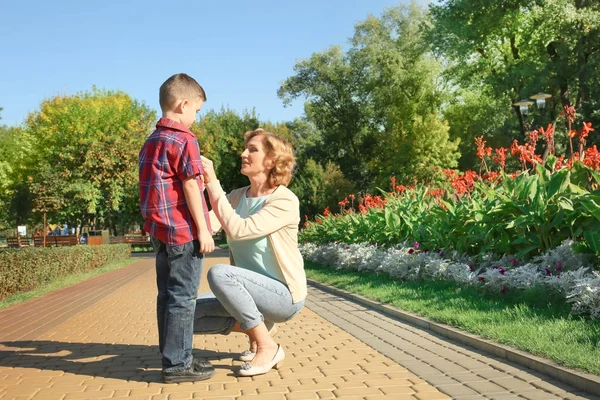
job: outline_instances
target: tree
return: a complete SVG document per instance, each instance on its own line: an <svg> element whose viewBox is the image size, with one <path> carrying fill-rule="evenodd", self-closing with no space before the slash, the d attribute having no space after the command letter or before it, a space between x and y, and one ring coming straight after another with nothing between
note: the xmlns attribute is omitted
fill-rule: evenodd
<svg viewBox="0 0 600 400"><path fill-rule="evenodd" d="M137 196L137 185L131 185L138 182L138 154L156 119L155 112L121 92L94 89L90 92L79 93L73 96L58 96L43 102L39 111L30 114L25 124L26 129L34 141L35 162L31 174L31 185L37 198L50 197L57 200L57 207L50 211L55 220L74 226L90 224L115 231L118 219L123 217L122 210L125 198Z"/></svg>
<svg viewBox="0 0 600 400"><path fill-rule="evenodd" d="M449 140L447 128L439 121L437 113L443 100L443 93L438 81L441 64L431 57L422 34L422 25L427 23L427 18L419 7L411 3L410 7L397 7L387 10L380 18L370 17L356 26L350 49L345 53L337 46L295 64L295 75L285 80L277 93L287 103L298 97L306 97L305 110L307 120L314 124L323 138L316 159L333 162L339 166L344 176L368 190L390 178L390 174L400 174L405 178L429 176L435 167L454 167L458 158L457 143ZM427 142L429 146L426 151L413 152L414 145Z"/></svg>
<svg viewBox="0 0 600 400"><path fill-rule="evenodd" d="M248 180L240 173L241 167L241 155L244 150L244 132L256 129L261 125L254 110L244 112L241 116L232 110L223 108L218 112L211 110L197 123L190 128L197 136L202 154L213 160L216 173L223 187L227 192L242 186L248 185Z"/></svg>
<svg viewBox="0 0 600 400"><path fill-rule="evenodd" d="M514 0L508 1L480 0L449 0L429 6L433 22L427 35L437 54L448 59L447 77L462 88L483 89L505 101L504 106L508 108L517 101L541 91L551 93L553 97L548 112L549 121L555 120L564 105L575 105L587 121L598 121L600 86L600 3L594 0ZM513 107L524 136L527 126L517 107Z"/></svg>
<svg viewBox="0 0 600 400"><path fill-rule="evenodd" d="M28 167L30 164L32 156L32 141L27 132L18 127L14 127L0 126L0 226L3 228L13 227L17 225L25 224L29 219L31 215L31 201L29 191L26 184Z"/></svg>

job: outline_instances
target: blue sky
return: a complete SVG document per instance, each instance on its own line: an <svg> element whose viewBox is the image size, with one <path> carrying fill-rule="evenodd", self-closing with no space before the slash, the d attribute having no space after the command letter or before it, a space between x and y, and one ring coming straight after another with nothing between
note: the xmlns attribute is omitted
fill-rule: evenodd
<svg viewBox="0 0 600 400"><path fill-rule="evenodd" d="M165 79L176 72L185 72L197 79L207 92L208 101L203 111L228 107L239 112L254 107L262 120L287 121L304 114L301 100L286 109L276 93L280 83L293 74L293 68L297 60L323 50L332 45L346 45L353 32L355 24L371 14L379 16L385 8L396 5L399 1L383 0L320 0L288 1L280 0L167 2L128 0L80 1L55 1L5 1L1 10L0 43L4 56L0 68L0 90L1 124L20 125L29 113L38 109L42 100L58 95L67 95L97 87L112 90L120 90L158 110L158 88Z"/></svg>

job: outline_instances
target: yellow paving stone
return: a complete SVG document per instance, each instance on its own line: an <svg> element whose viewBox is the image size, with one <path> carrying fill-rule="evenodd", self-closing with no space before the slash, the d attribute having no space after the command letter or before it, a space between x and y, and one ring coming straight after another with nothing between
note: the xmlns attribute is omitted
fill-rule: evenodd
<svg viewBox="0 0 600 400"><path fill-rule="evenodd" d="M104 385L98 384L94 385L81 385L85 387L85 391L98 391L102 390ZM103 388L106 390L112 390L114 389L108 388Z"/></svg>
<svg viewBox="0 0 600 400"><path fill-rule="evenodd" d="M438 390L434 387L427 384L414 384L410 387L414 390L419 393L436 391Z"/></svg>
<svg viewBox="0 0 600 400"><path fill-rule="evenodd" d="M422 392L414 394L414 397L419 400L444 400L451 399L451 398L444 394L436 391L437 392Z"/></svg>
<svg viewBox="0 0 600 400"><path fill-rule="evenodd" d="M406 386L404 387L412 386L412 384L409 380L399 379L370 379L370 376L369 379L365 379L365 384L370 387L374 387L397 386Z"/></svg>
<svg viewBox="0 0 600 400"><path fill-rule="evenodd" d="M125 397L129 398L130 396L130 390L118 390L114 392L113 397L114 398L121 398Z"/></svg>
<svg viewBox="0 0 600 400"><path fill-rule="evenodd" d="M356 388L363 388L367 387L367 386L364 381L360 380L355 380L353 381L347 381L334 383L334 384L337 389Z"/></svg>
<svg viewBox="0 0 600 400"><path fill-rule="evenodd" d="M226 389L228 390L223 390L215 392L209 391L201 394L203 395L198 397L200 398L205 398L226 397L237 397L241 395L241 391L240 390L232 389Z"/></svg>
<svg viewBox="0 0 600 400"><path fill-rule="evenodd" d="M130 394L132 396L151 396L156 394L160 394L162 390L162 388L158 387L148 387L146 388L141 388L131 389Z"/></svg>
<svg viewBox="0 0 600 400"><path fill-rule="evenodd" d="M335 396L332 391L318 391L317 394L320 400L321 399L331 399L335 398Z"/></svg>
<svg viewBox="0 0 600 400"><path fill-rule="evenodd" d="M19 378L7 378L2 380L2 384L7 387L12 387L17 385L23 380Z"/></svg>
<svg viewBox="0 0 600 400"><path fill-rule="evenodd" d="M289 393L284 396L286 396L286 400L306 400L319 399L318 395L314 392L296 392L294 393Z"/></svg>
<svg viewBox="0 0 600 400"><path fill-rule="evenodd" d="M109 383L102 385L102 389L107 390L117 390L130 389L128 390L147 388L148 384L145 382L135 382L131 381L129 382L113 383Z"/></svg>
<svg viewBox="0 0 600 400"><path fill-rule="evenodd" d="M367 387L363 388L358 388L340 389L334 390L334 394L338 397L344 398L346 396L362 396L379 394L383 393L379 389L375 388L370 388Z"/></svg>
<svg viewBox="0 0 600 400"><path fill-rule="evenodd" d="M168 400L168 397L170 397L166 394L162 394L158 395L155 395L151 397L151 400Z"/></svg>
<svg viewBox="0 0 600 400"><path fill-rule="evenodd" d="M320 384L314 383L316 384L306 385L294 386L289 388L289 389L291 393L303 391L316 391L314 392L321 390L331 390L335 389L335 388L334 384L330 384L324 383Z"/></svg>
<svg viewBox="0 0 600 400"><path fill-rule="evenodd" d="M388 378L393 379L410 379L412 382L412 378L416 378L414 374L413 374L407 370L405 371L396 371L386 372L385 374Z"/></svg>
<svg viewBox="0 0 600 400"><path fill-rule="evenodd" d="M203 384L199 384L196 382L189 384L193 382L185 382L187 383L171 384L165 385L162 389L162 393L168 394L184 392L192 392L209 391L207 385ZM221 386L218 390L224 390Z"/></svg>
<svg viewBox="0 0 600 400"><path fill-rule="evenodd" d="M193 394L189 392L180 392L178 393L173 393L169 394L169 400L186 400L191 399L193 398Z"/></svg>
<svg viewBox="0 0 600 400"><path fill-rule="evenodd" d="M111 391L95 391L89 392L71 393L67 394L64 398L65 400L78 399L100 399L111 398L115 391L109 390Z"/></svg>
<svg viewBox="0 0 600 400"><path fill-rule="evenodd" d="M379 395L367 396L363 399L368 400L417 400L411 395L393 394L395 395Z"/></svg>
<svg viewBox="0 0 600 400"><path fill-rule="evenodd" d="M314 382L317 383L338 383L347 382L340 376L331 376L327 377L319 377L313 378Z"/></svg>
<svg viewBox="0 0 600 400"><path fill-rule="evenodd" d="M258 387L257 392L260 396L260 394L283 393L288 393L289 391L288 387L281 385L277 385L279 386L272 386L263 388L259 388Z"/></svg>
<svg viewBox="0 0 600 400"><path fill-rule="evenodd" d="M13 386L4 391L4 395L3 398L6 399L14 397L32 397L41 390L37 388L28 388L24 386Z"/></svg>
<svg viewBox="0 0 600 400"><path fill-rule="evenodd" d="M37 394L30 399L35 400L61 400L65 397L64 393L60 393L48 394L49 393L43 394L39 394L40 393Z"/></svg>
<svg viewBox="0 0 600 400"><path fill-rule="evenodd" d="M49 377L45 378L43 377L39 379L37 378L28 377L23 379L22 379L19 385L22 385L27 387L38 388L47 388L53 386L50 382L51 378Z"/></svg>
<svg viewBox="0 0 600 400"><path fill-rule="evenodd" d="M299 385L301 384L299 380L300 379L289 378L286 378L282 379L273 379L269 381L272 387L273 386L284 386L286 387Z"/></svg>
<svg viewBox="0 0 600 400"><path fill-rule="evenodd" d="M259 381L243 382L239 381L241 382L230 383L226 383L224 386L225 389L240 389L244 388L249 389L255 389L260 388L269 387L270 385L268 381Z"/></svg>
<svg viewBox="0 0 600 400"><path fill-rule="evenodd" d="M413 394L416 392L409 386L386 386L384 387L380 387L380 389L383 393L387 395L400 394Z"/></svg>
<svg viewBox="0 0 600 400"><path fill-rule="evenodd" d="M280 373L281 377L285 379L292 378L307 378L320 377L325 376L324 374L319 371L303 371L301 372L282 372Z"/></svg>
<svg viewBox="0 0 600 400"><path fill-rule="evenodd" d="M330 377L331 376L346 376L350 373L351 373L349 369L330 369L322 371L323 375L326 376Z"/></svg>
<svg viewBox="0 0 600 400"><path fill-rule="evenodd" d="M270 394L248 395L244 395L236 398L236 400L286 400L286 398L284 394L278 393L272 393Z"/></svg>

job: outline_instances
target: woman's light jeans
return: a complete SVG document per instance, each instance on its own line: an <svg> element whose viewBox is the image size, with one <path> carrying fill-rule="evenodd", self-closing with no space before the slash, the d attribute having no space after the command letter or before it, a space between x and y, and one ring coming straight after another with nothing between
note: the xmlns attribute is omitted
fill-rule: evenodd
<svg viewBox="0 0 600 400"><path fill-rule="evenodd" d="M217 264L208 271L208 281L211 292L200 295L196 301L194 324L194 334L229 334L237 320L239 321L241 329L245 331L254 328L264 321L282 323L292 318L300 312L304 304L304 300L293 304L291 293L284 283L261 274L240 267L223 264Z"/></svg>

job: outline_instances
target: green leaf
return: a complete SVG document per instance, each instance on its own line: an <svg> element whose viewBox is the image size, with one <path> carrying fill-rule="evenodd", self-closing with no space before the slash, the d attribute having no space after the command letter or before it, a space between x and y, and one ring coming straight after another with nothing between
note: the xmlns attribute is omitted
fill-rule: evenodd
<svg viewBox="0 0 600 400"><path fill-rule="evenodd" d="M546 194L548 200L558 193L563 193L569 185L570 181L570 173L567 169L563 169L558 171L553 174L547 187Z"/></svg>
<svg viewBox="0 0 600 400"><path fill-rule="evenodd" d="M589 247L596 255L600 255L600 232L588 230L583 233L586 242Z"/></svg>

